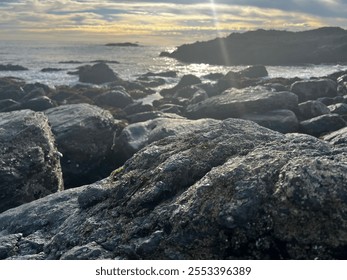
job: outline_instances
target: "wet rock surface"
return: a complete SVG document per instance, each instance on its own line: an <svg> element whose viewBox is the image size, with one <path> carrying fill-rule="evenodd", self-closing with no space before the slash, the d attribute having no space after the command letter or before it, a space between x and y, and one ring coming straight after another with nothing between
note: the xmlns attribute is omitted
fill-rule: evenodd
<svg viewBox="0 0 347 280"><path fill-rule="evenodd" d="M49 126L47 118L42 114L27 110L7 113L0 113L0 190L1 194L0 199L0 212L40 198L63 189L63 185L60 161L60 154L56 147L54 137Z"/></svg>
<svg viewBox="0 0 347 280"><path fill-rule="evenodd" d="M65 187L67 188L80 186L106 177L119 163L116 155L112 153L113 138L119 128L119 121L116 121L111 114L107 111L95 106L87 104L70 104L51 109L45 111L51 125L53 133L55 136L58 148L63 156L61 161L64 177Z"/></svg>
<svg viewBox="0 0 347 280"><path fill-rule="evenodd" d="M106 258L129 259L261 259L344 258L343 249L347 243L345 214L347 205L345 184L346 180L345 148L339 148L310 136L298 134L280 134L243 120L230 119L222 121L214 121L198 132L187 132L155 142L138 152L121 168L115 170L109 178L91 185L56 194L7 211L0 215L1 240L8 240L3 248L3 257L15 259L25 257L25 252L35 253L36 258L55 259L89 259ZM44 246L33 246L22 253L14 250L20 241L30 244L34 240ZM39 213L40 219L34 218L31 213Z"/></svg>
<svg viewBox="0 0 347 280"><path fill-rule="evenodd" d="M346 237L346 122L345 71L324 77L305 80L266 77L267 73L265 66L253 66L241 71L224 74L212 73L211 78L188 75L182 76L172 71L145 74L134 81L115 79L99 85L81 84L52 88L40 83L26 84L23 80L12 78L0 78L0 111L7 112L0 118L1 178L0 189L9 187L0 197L7 203L0 217L0 259L246 259L345 259ZM60 188L63 177L67 190L52 194ZM42 112L20 111L23 107ZM14 141L2 141L1 137L10 138ZM47 149L46 141L53 144ZM48 185L48 191L41 189Z"/></svg>

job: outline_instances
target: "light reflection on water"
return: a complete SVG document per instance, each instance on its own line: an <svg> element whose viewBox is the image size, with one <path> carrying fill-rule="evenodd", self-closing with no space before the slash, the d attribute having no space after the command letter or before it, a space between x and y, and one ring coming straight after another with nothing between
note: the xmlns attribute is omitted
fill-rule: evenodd
<svg viewBox="0 0 347 280"><path fill-rule="evenodd" d="M205 64L188 64L182 63L170 58L159 57L160 51L170 51L157 47L107 47L103 45L89 44L70 44L60 45L35 42L31 44L21 44L17 42L0 42L0 64L17 64L29 68L29 71L11 72L0 72L0 76L14 76L25 79L28 82L40 82L50 86L57 85L75 85L78 81L78 77L66 74L69 71L75 71L76 67L87 64L94 60L100 60L119 61L119 64L108 64L114 71L118 73L121 78L128 80L134 80L140 75L149 72L178 71L178 79L169 79L168 83L176 83L181 76L188 74L192 74L200 77L212 73L226 73L231 70L236 71L242 70L246 66L217 66ZM309 65L305 66L268 66L269 77L282 77L286 78L295 77L304 78L324 76L331 73L347 69L347 65ZM59 72L45 73L39 72L43 68L60 68L64 70ZM82 61L82 64L60 64L61 61L71 61Z"/></svg>

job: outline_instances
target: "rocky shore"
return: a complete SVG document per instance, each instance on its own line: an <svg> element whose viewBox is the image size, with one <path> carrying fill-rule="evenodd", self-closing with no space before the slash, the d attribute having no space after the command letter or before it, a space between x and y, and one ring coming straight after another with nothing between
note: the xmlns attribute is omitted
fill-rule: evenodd
<svg viewBox="0 0 347 280"><path fill-rule="evenodd" d="M319 29L297 32L273 30L262 30L250 31L243 33L233 33L224 38L218 38L208 41L182 45L171 53L163 51L161 55L177 59L184 62L193 63L202 63L222 65L254 65L258 64L271 65L297 65L302 64L341 63L347 61L347 31L341 28L335 27L324 27Z"/></svg>
<svg viewBox="0 0 347 280"><path fill-rule="evenodd" d="M78 69L79 80L91 85L60 86L53 89L41 84L28 84L17 78L0 78L0 259L345 259L347 242L347 71L307 80L278 78L270 79L264 66L253 66L239 72L211 73L209 82L191 74L183 76L175 86L159 91L162 97L151 104L142 104L141 99L157 92L157 87L165 82L165 77L176 77L176 72L148 73L134 81L123 80L103 62Z"/></svg>

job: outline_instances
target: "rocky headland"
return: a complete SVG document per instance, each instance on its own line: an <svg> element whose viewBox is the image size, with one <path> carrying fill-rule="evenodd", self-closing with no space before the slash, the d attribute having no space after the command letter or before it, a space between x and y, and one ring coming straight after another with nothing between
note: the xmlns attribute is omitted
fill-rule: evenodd
<svg viewBox="0 0 347 280"><path fill-rule="evenodd" d="M141 103L141 99L157 91L156 87L165 83L165 77L177 77L175 72L148 73L134 81L124 81L103 62L78 70L79 79L87 84L50 88L42 84L29 84L20 79L0 78L0 201L0 259L316 259L345 259L347 242L347 71L308 80L278 78L270 79L264 66L253 66L239 72L211 73L211 80L207 81L193 75L183 75L175 86L161 90L162 98L150 104ZM104 85L95 87L90 84Z"/></svg>
<svg viewBox="0 0 347 280"><path fill-rule="evenodd" d="M140 45L136 43L126 42L122 42L124 43L109 43L105 44L105 46L114 47L139 47Z"/></svg>
<svg viewBox="0 0 347 280"><path fill-rule="evenodd" d="M233 33L225 38L217 38L210 41L187 44L180 46L172 53L164 52L160 55L177 59L184 62L193 63L204 63L222 65L254 65L258 64L271 65L295 65L302 64L339 63L347 61L347 31L337 27L325 27L319 29L300 32L295 32L272 30L259 30L242 33Z"/></svg>

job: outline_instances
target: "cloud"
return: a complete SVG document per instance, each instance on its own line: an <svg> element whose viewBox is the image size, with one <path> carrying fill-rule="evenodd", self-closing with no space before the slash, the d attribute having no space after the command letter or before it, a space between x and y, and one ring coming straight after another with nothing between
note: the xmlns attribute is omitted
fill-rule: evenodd
<svg viewBox="0 0 347 280"><path fill-rule="evenodd" d="M163 43L174 43L213 38L218 35L226 35L233 31L262 28L269 29L288 29L295 30L311 28L326 25L337 25L347 27L347 20L345 16L347 3L341 0L289 0L283 1L261 0L198 0L144 1L76 0L1 0L0 5L0 38L33 38L39 34L41 38L75 40L100 40L109 41L111 36L120 40L124 38L133 41L141 40L150 43L160 39Z"/></svg>

